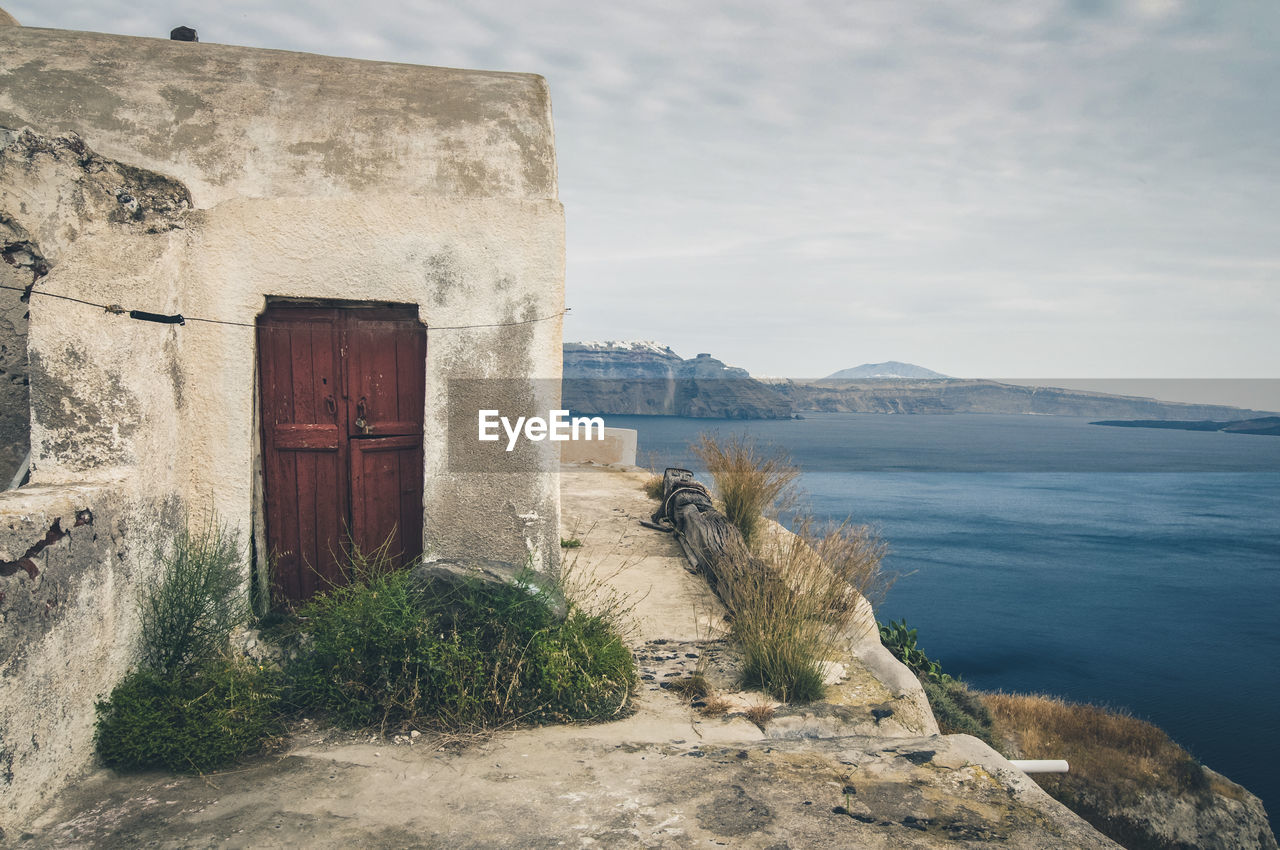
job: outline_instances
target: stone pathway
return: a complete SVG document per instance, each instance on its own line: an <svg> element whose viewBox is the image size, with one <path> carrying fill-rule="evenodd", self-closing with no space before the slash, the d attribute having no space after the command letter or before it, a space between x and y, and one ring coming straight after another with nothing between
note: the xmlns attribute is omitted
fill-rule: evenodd
<svg viewBox="0 0 1280 850"><path fill-rule="evenodd" d="M995 841L1008 848L1114 847L983 744L966 736L935 736L900 674L868 644L854 646L832 702L807 707L780 707L762 730L746 713L767 698L734 690L735 653L721 632L723 611L700 577L692 574L672 537L639 526L654 507L640 489L645 473L583 466L563 469L564 536L582 539L569 579L598 602L618 593L632 601L630 636L644 675L634 714L612 723L504 731L461 748L429 735L387 741L300 727L287 753L205 777L95 772L55 801L27 836L10 836L12 846L49 848L94 847L520 848L579 847L891 848L977 846ZM706 717L666 684L700 671L731 705L721 716Z"/></svg>

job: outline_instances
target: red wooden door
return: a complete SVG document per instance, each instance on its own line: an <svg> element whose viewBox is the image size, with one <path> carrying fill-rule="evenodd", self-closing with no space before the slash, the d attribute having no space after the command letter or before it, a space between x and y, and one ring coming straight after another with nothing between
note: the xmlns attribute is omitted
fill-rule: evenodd
<svg viewBox="0 0 1280 850"><path fill-rule="evenodd" d="M398 566L419 556L422 548L422 431L425 378L425 331L411 308L345 308L273 304L259 319L258 328L267 540L275 571L273 591L278 601L305 600L326 587L343 582L344 554L353 542L367 553L385 544Z"/></svg>

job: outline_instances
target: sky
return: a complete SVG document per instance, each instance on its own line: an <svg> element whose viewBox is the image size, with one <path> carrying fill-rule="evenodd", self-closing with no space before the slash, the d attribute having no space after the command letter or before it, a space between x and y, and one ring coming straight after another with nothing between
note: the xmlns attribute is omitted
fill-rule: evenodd
<svg viewBox="0 0 1280 850"><path fill-rule="evenodd" d="M179 23L195 27L203 41L421 64L540 73L550 83L567 228L566 340L656 339L688 358L705 351L757 375L815 377L869 361L906 360L956 377L1280 379L1280 4L1266 0L940 0L627 2L340 2L0 1L22 25L163 37Z"/></svg>

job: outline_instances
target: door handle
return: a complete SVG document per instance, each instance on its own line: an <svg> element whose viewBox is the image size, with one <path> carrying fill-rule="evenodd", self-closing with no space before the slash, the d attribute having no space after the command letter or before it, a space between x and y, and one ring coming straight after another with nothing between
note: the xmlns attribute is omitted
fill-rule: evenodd
<svg viewBox="0 0 1280 850"><path fill-rule="evenodd" d="M330 415L336 416L337 410L336 402L334 396L331 394L325 397L325 406Z"/></svg>

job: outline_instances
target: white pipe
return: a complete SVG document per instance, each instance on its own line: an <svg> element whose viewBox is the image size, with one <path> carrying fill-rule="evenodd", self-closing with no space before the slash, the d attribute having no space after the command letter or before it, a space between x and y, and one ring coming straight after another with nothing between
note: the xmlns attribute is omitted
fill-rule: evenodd
<svg viewBox="0 0 1280 850"><path fill-rule="evenodd" d="M6 490L11 490L16 489L21 485L29 470L31 458L31 451L29 450Z"/></svg>
<svg viewBox="0 0 1280 850"><path fill-rule="evenodd" d="M1055 760L1041 759L1039 760L1009 760L1012 765L1027 774L1038 773L1069 773L1069 763L1065 760Z"/></svg>

